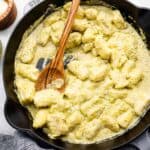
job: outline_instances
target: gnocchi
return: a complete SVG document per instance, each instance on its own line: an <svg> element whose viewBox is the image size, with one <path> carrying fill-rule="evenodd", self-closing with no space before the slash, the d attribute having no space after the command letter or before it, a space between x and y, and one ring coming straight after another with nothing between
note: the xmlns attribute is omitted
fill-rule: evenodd
<svg viewBox="0 0 150 150"><path fill-rule="evenodd" d="M18 94L17 95L20 101L20 103L24 104L25 105L31 103L33 100L33 98L35 94L34 82L27 80L29 79L20 78L22 77L17 77L17 81L16 79L15 84L18 90Z"/></svg>
<svg viewBox="0 0 150 150"><path fill-rule="evenodd" d="M139 119L150 106L150 99L149 95L150 87L150 58L145 44L140 36L136 31L123 17L119 10L114 10L105 6L93 6L81 5L76 14L72 29L65 47L64 59L65 77L65 87L64 92L59 92L54 85L58 83L53 82L53 86L48 86L44 89L39 91L35 91L35 84L43 68L55 57L60 39L65 26L66 21L71 5L70 1L63 6L57 9L37 24L33 31L27 30L24 35L15 57L15 79L14 84L16 93L20 103L27 108L33 119L33 128L41 128L48 136L50 138L54 139L58 138L72 143L83 144L89 144L105 140L111 137L119 136L123 132L134 125L137 119Z"/></svg>
<svg viewBox="0 0 150 150"><path fill-rule="evenodd" d="M44 109L46 110L42 109L44 110L40 110L37 112L33 121L33 126L34 128L38 128L43 127L46 123L47 122L48 110Z"/></svg>

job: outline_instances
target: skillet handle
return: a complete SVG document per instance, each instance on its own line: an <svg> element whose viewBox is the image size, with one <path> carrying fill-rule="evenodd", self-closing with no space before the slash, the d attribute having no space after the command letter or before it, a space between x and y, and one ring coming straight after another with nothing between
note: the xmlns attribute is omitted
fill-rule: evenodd
<svg viewBox="0 0 150 150"><path fill-rule="evenodd" d="M136 20L139 25L143 30L147 38L148 39L150 39L150 9L140 8L142 9L138 8L138 9L135 19L136 17ZM149 50L150 48L150 40L148 40L147 39L147 43Z"/></svg>
<svg viewBox="0 0 150 150"><path fill-rule="evenodd" d="M25 6L23 12L24 15L30 11L32 9L39 4L45 0L30 0Z"/></svg>
<svg viewBox="0 0 150 150"><path fill-rule="evenodd" d="M136 139L127 145L128 149L130 148L128 147L133 148L133 150L150 150L150 128L147 129L147 130Z"/></svg>
<svg viewBox="0 0 150 150"><path fill-rule="evenodd" d="M8 123L14 128L18 130L20 130L24 132L25 132L32 128L32 123L29 119L28 113L27 113L26 109L21 106L18 102L13 100L14 99L8 98L7 99L5 103L4 110L5 117Z"/></svg>
<svg viewBox="0 0 150 150"><path fill-rule="evenodd" d="M136 18L138 23L140 26L141 27L143 28L146 33L150 35L150 9L141 8L140 10L139 8L138 14Z"/></svg>

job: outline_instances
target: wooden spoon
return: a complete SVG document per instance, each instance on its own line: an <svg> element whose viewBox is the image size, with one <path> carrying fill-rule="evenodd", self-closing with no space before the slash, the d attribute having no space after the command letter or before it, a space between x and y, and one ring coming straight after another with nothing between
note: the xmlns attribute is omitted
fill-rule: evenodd
<svg viewBox="0 0 150 150"><path fill-rule="evenodd" d="M65 87L65 81L64 68L64 64L63 60L65 47L71 31L75 17L77 11L80 3L80 0L73 0L71 8L68 15L66 24L60 40L59 45L56 56L55 57L41 72L38 78L35 87L37 92L38 91L46 88L54 81L58 82L57 81L61 82L61 83L60 87L56 88L61 92L63 92Z"/></svg>

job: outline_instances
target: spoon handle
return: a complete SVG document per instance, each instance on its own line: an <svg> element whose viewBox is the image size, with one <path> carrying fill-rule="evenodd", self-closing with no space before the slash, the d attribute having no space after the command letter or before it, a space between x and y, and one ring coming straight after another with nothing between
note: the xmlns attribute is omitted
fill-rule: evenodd
<svg viewBox="0 0 150 150"><path fill-rule="evenodd" d="M63 59L65 47L71 31L73 24L74 19L80 3L80 0L73 0L72 3L67 19L65 27L60 39L59 45L56 56L55 57L52 61L52 62L47 65L45 69L41 72L36 83L36 87L35 85L37 91L46 88L48 84L52 82L55 78L55 80L58 78L64 79L64 70ZM64 89L64 85L63 88L61 89Z"/></svg>
<svg viewBox="0 0 150 150"><path fill-rule="evenodd" d="M80 0L73 0L71 8L69 12L69 15L68 15L66 24L60 40L58 50L56 55L56 59L63 59L65 46L66 46L66 43L69 37L70 31L71 33L72 26L74 22L73 22L77 11L80 3Z"/></svg>

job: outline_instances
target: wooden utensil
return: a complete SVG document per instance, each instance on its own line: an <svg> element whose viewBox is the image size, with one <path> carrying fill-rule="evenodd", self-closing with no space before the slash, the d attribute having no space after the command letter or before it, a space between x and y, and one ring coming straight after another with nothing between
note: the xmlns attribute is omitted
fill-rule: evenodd
<svg viewBox="0 0 150 150"><path fill-rule="evenodd" d="M73 0L70 11L69 10L69 15L68 15L66 24L60 40L59 45L56 56L55 57L41 72L36 83L35 87L37 91L47 88L52 82L57 80L62 81L62 83L59 88L57 88L60 92L64 91L65 85L64 65L64 64L63 60L65 47L71 31L75 16L79 6L80 2L80 0Z"/></svg>

